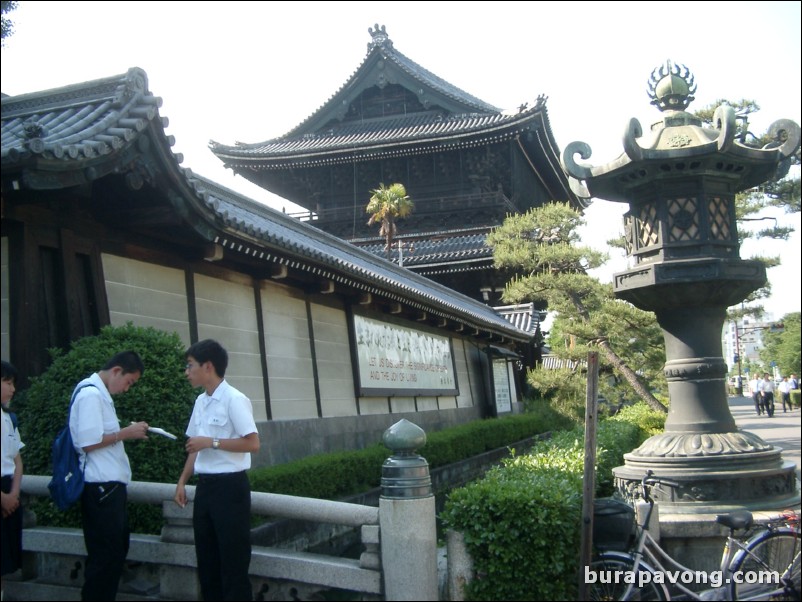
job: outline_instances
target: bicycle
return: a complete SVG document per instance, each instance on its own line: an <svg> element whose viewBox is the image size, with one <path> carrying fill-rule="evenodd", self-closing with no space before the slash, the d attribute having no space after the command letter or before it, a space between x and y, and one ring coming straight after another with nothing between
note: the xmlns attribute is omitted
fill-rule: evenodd
<svg viewBox="0 0 802 602"><path fill-rule="evenodd" d="M654 501L650 494L652 488L657 486L678 487L678 483L655 475L649 470L641 483L641 497L649 505L641 525L635 520L636 537L626 552L603 550L585 571L589 600L671 600L672 596L666 582L679 590L683 600L800 600L800 518L794 511L786 511L779 520L771 522L748 538L740 539L735 536L735 531L747 531L754 525L752 513L745 510L717 516L716 521L729 529L720 564L720 584L701 592L690 590L679 575L691 575L707 580L709 574L690 569L678 562L662 549L649 532L649 523L654 507ZM655 579L659 572L663 578Z"/></svg>

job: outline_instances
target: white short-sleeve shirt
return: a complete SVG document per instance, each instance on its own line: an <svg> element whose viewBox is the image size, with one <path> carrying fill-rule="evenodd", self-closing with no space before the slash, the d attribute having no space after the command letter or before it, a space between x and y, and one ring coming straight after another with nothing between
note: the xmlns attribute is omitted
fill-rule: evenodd
<svg viewBox="0 0 802 602"><path fill-rule="evenodd" d="M205 391L197 397L186 432L188 437L201 436L223 439L241 438L258 431L253 416L252 404L249 398L223 380L210 397ZM207 448L200 450L196 456L194 469L197 474L216 474L242 471L251 468L251 454L246 452L232 452Z"/></svg>
<svg viewBox="0 0 802 602"><path fill-rule="evenodd" d="M11 415L7 411L2 411L2 476L13 476L15 472L15 459L19 452L25 445L21 440L18 430L14 427Z"/></svg>
<svg viewBox="0 0 802 602"><path fill-rule="evenodd" d="M132 476L129 460L122 441L85 453L82 448L100 443L105 434L112 434L121 430L112 398L99 375L96 373L78 384L90 383L94 386L86 386L78 392L70 414L69 422L74 445L85 466L85 481L94 483L114 481L129 484Z"/></svg>

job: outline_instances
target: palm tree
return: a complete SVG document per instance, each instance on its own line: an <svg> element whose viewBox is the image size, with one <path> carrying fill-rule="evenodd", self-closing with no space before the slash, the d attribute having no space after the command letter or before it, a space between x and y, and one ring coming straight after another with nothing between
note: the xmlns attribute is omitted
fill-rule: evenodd
<svg viewBox="0 0 802 602"><path fill-rule="evenodd" d="M372 225L376 223L381 223L379 235L385 237L386 243L387 258L390 259L393 239L397 233L396 220L404 218L411 214L415 204L409 197L403 184L395 183L386 188L382 182L379 188L371 191L372 195L365 211L371 215L367 225Z"/></svg>

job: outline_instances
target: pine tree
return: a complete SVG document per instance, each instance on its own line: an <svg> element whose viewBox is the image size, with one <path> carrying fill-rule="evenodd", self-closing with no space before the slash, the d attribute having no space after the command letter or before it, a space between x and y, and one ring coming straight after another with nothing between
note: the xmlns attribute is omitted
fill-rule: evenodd
<svg viewBox="0 0 802 602"><path fill-rule="evenodd" d="M589 348L598 348L602 360L619 376L653 409L665 413L667 408L652 394L650 388L665 381L662 373L665 357L662 335L653 313L640 310L628 303L615 298L611 287L586 273L607 261L607 255L582 245L576 229L585 223L580 214L565 203L550 203L522 214L510 216L488 236L496 268L513 270L519 274L506 285L502 300L512 303L545 301L557 315L549 340L554 352L564 359L580 361ZM535 371L528 376L532 385L543 387L548 377ZM553 386L567 387L563 381Z"/></svg>

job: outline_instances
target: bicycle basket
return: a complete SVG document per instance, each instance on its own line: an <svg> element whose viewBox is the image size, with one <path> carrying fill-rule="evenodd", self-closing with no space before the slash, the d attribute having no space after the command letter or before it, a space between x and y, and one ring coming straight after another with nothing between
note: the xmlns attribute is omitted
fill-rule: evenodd
<svg viewBox="0 0 802 602"><path fill-rule="evenodd" d="M625 502L615 498L600 498L594 500L593 543L596 548L603 550L611 550L624 551L628 549L634 534L634 520L635 512L633 508Z"/></svg>

